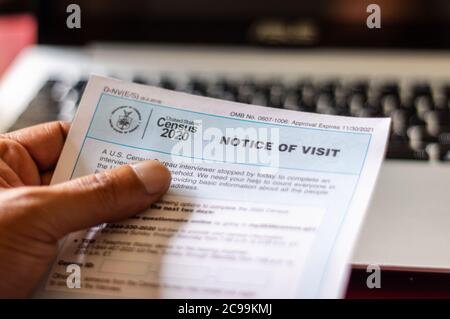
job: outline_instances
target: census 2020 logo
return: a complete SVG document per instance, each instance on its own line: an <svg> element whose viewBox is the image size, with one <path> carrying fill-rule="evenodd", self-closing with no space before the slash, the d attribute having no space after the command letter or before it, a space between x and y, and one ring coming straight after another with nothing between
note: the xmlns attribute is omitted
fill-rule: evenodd
<svg viewBox="0 0 450 319"><path fill-rule="evenodd" d="M140 112L135 107L131 106L120 106L113 110L110 117L109 122L112 129L119 133L123 134L127 134L133 132L138 129L141 124L142 118Z"/></svg>

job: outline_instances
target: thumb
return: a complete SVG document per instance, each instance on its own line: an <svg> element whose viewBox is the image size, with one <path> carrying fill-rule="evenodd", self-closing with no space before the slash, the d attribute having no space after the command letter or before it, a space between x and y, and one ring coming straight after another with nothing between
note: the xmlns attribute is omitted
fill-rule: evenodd
<svg viewBox="0 0 450 319"><path fill-rule="evenodd" d="M168 189L171 179L169 170L157 161L146 161L131 165L127 165L105 172L76 179L64 183L46 187L39 187L43 193L38 202L38 214L32 214L47 226L49 235L55 239L59 239L71 232L84 229L106 222L121 220L136 214L149 207L151 203L157 201Z"/></svg>

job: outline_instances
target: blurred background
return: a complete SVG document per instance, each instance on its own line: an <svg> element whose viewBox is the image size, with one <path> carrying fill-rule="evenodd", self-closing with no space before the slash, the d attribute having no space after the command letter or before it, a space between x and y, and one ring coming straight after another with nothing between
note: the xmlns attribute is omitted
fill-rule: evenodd
<svg viewBox="0 0 450 319"><path fill-rule="evenodd" d="M344 116L375 117L391 117L392 124L388 148L376 191L352 262L354 269L347 297L449 297L450 267L450 219L448 195L450 178L450 0L242 0L238 1L176 0L44 0L0 0L0 133L51 120L71 120L75 113L89 75L93 73L194 94L271 107ZM365 285L366 273L364 267L369 264L381 265L383 270L390 271L384 278L382 290L368 290ZM67 6L74 3L81 7L81 29L71 29L66 26ZM369 14L366 9L373 2L381 7L381 29L369 29L365 23Z"/></svg>
<svg viewBox="0 0 450 319"><path fill-rule="evenodd" d="M0 12L6 13L23 12L31 12L40 22L39 42L44 43L69 44L84 44L94 41L158 42L211 43L251 45L317 46L388 47L418 47L449 48L450 14L450 0L380 0L376 1L356 0L325 0L307 1L289 0L275 1L242 0L236 3L225 1L215 1L213 5L208 0L194 0L190 1L176 0L157 1L153 0L134 0L122 1L118 0L76 1L67 0L53 1L0 0ZM76 3L81 6L83 14L83 28L75 33L64 29L66 17L66 7L71 3ZM377 3L382 9L382 29L369 36L365 21L367 17L366 8L369 3Z"/></svg>

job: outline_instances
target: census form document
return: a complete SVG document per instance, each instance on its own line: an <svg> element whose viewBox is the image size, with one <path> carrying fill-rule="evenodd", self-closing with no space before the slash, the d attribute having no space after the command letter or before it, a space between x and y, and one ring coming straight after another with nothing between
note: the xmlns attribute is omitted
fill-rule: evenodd
<svg viewBox="0 0 450 319"><path fill-rule="evenodd" d="M384 155L390 120L342 117L283 110L231 102L197 96L100 77L92 76L89 81L51 183L57 183L147 159L157 159L166 165L172 173L172 184L166 196L143 212L124 221L101 225L69 235L61 244L60 251L36 297L200 298L339 298L345 292L351 255ZM78 265L80 272L80 289L69 285L70 265Z"/></svg>

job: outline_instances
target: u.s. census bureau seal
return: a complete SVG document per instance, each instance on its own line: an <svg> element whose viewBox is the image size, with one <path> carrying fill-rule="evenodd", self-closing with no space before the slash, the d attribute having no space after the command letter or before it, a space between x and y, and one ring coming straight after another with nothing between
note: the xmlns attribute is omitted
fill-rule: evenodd
<svg viewBox="0 0 450 319"><path fill-rule="evenodd" d="M119 133L126 134L130 133L136 130L140 126L142 118L140 113L135 107L129 106L120 106L113 110L110 117L109 122L112 129Z"/></svg>

